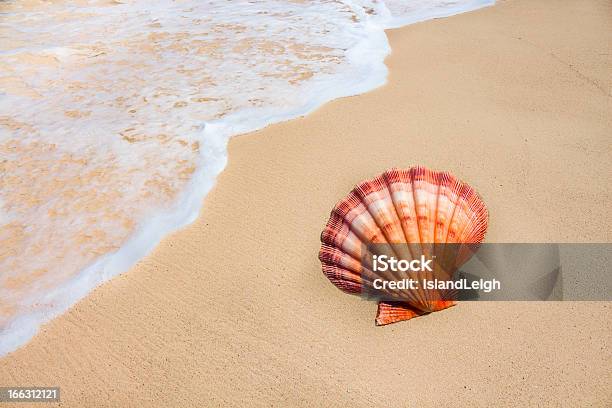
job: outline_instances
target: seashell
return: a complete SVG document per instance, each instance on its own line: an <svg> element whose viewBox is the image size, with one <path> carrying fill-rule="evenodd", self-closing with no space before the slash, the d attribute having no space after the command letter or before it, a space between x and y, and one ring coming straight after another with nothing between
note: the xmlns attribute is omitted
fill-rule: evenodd
<svg viewBox="0 0 612 408"><path fill-rule="evenodd" d="M439 258L430 277L449 279L472 255L484 238L488 223L487 209L475 190L449 173L433 171L418 166L407 169L391 169L376 177L359 184L335 206L321 235L322 244L319 256L325 276L337 287L346 293L360 295L372 288L372 282L382 275L362 260L369 259L379 251L383 254L390 251L399 258L410 259L422 254ZM443 290L420 288L416 290L397 291L390 295L394 298L379 301L376 319L377 326L409 319L456 305L454 294ZM391 244L374 246L370 244Z"/></svg>

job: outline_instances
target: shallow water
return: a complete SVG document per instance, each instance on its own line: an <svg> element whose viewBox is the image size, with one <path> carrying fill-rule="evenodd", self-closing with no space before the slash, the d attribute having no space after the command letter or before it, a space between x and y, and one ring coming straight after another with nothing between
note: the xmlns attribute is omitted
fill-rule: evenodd
<svg viewBox="0 0 612 408"><path fill-rule="evenodd" d="M0 1L0 355L10 352L34 335L39 325L60 313L106 279L129 268L169 232L195 219L202 199L227 161L225 148L228 137L302 115L332 99L364 92L384 84L387 72L383 62L390 49L383 29L491 5L492 0L453 1L407 0L232 1L110 0L52 1Z"/></svg>

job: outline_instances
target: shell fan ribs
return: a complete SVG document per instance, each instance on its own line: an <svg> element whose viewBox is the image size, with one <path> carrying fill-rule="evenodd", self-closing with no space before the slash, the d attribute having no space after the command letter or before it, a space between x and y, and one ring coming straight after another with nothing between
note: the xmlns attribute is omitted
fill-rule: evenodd
<svg viewBox="0 0 612 408"><path fill-rule="evenodd" d="M427 277L449 279L472 255L484 238L488 224L488 213L485 205L474 189L448 172L433 171L420 166L407 169L391 169L372 179L361 182L344 198L336 204L321 235L322 245L319 254L323 273L336 287L349 294L362 295L372 288L374 280L389 276L373 270L372 265L364 260L371 260L373 255L393 255L399 258L413 259L421 255L432 256L437 259L434 270ZM392 293L393 298L379 301L376 322L378 326L409 319L453 306L456 302L452 294L442 292L438 289L421 289Z"/></svg>

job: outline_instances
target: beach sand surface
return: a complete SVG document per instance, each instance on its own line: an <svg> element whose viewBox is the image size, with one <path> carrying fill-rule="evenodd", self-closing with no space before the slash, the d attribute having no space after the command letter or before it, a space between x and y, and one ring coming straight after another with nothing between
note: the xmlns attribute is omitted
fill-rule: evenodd
<svg viewBox="0 0 612 408"><path fill-rule="evenodd" d="M104 284L62 316L45 325L30 343L0 360L0 386L61 386L62 406L336 406L341 407L516 406L612 406L612 302L462 303L448 310L382 328L374 326L375 304L339 292L322 274L318 259L319 235L334 204L358 182L393 166L406 167L418 164L452 172L475 187L490 209L490 227L486 242L611 242L611 177L612 3L608 1L505 0L490 8L390 31L389 84L370 93L331 102L307 117L271 126L261 131L230 140L228 165L205 201L198 221L167 238L132 270Z"/></svg>

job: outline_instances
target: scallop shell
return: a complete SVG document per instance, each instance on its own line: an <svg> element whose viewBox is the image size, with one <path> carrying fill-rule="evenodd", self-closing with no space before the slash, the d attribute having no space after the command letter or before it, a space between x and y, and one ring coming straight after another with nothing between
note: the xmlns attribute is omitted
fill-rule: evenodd
<svg viewBox="0 0 612 408"><path fill-rule="evenodd" d="M418 166L407 169L391 169L376 177L359 184L335 206L321 236L322 245L319 254L324 274L333 284L346 293L361 294L372 285L372 281L379 275L361 262L369 244L401 244L395 252L403 258L411 257L401 252L408 248L412 254L436 251L436 244L457 244L444 246L441 262L436 262L436 268L432 275L450 277L464 263L469 259L484 238L488 223L487 209L475 190L449 173L433 171ZM400 301L379 301L376 324L383 325L404 320L453 306L455 302L453 297L438 290L419 289L406 292Z"/></svg>

